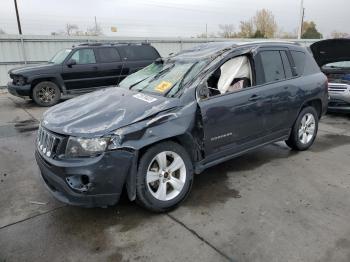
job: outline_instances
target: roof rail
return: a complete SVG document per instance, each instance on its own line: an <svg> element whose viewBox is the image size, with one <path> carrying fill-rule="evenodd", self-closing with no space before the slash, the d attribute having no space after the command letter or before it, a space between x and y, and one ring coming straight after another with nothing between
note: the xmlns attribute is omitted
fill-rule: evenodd
<svg viewBox="0 0 350 262"><path fill-rule="evenodd" d="M78 46L95 46L112 45L110 46L119 45L150 45L150 43L148 42L142 42L138 43L132 42L119 42L115 41L117 42L88 42L79 44Z"/></svg>

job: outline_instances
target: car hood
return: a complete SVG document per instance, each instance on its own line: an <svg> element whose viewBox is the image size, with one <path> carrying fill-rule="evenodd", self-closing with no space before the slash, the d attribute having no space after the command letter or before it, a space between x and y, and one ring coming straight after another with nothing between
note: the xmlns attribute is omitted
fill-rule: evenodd
<svg viewBox="0 0 350 262"><path fill-rule="evenodd" d="M349 39L343 38L345 39L332 39L324 40L313 43L310 47L311 50L316 61L320 67L328 63L338 62L341 61L350 61L350 39Z"/></svg>
<svg viewBox="0 0 350 262"><path fill-rule="evenodd" d="M56 133L76 136L89 137L101 136L117 129L148 118L158 113L178 106L180 100L176 98L169 98L132 91L122 88L116 87L112 87L77 97L55 106L45 112L43 120L41 124L46 128Z"/></svg>
<svg viewBox="0 0 350 262"><path fill-rule="evenodd" d="M19 67L14 68L9 71L9 74L22 75L24 75L28 73L32 73L38 71L44 70L46 69L50 69L57 66L58 65L50 63L46 63L44 64L40 64L30 65Z"/></svg>

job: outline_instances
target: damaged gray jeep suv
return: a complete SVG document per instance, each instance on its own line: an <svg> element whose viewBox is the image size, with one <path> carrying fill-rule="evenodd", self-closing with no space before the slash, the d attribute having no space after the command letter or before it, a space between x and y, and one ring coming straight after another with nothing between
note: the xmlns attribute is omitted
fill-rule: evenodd
<svg viewBox="0 0 350 262"><path fill-rule="evenodd" d="M317 133L319 119L326 112L328 98L327 79L306 49L294 43L262 42L239 44L222 42L205 44L163 59L159 59L149 66L127 77L116 87L105 89L67 101L50 109L45 113L38 132L35 156L45 183L56 198L66 203L88 207L113 205L117 203L124 187L130 200L135 200L145 208L158 212L168 211L184 200L190 191L194 174L198 174L207 168L270 143L283 140L294 150L307 150L313 143Z"/></svg>

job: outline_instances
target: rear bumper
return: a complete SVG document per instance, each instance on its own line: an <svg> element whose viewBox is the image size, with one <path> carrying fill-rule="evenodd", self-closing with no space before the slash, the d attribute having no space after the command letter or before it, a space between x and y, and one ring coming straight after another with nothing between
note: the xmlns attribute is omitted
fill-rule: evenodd
<svg viewBox="0 0 350 262"><path fill-rule="evenodd" d="M22 97L26 96L30 96L31 94L31 85L29 84L21 86L14 85L12 82L9 82L7 85L8 92L13 95L16 96Z"/></svg>
<svg viewBox="0 0 350 262"><path fill-rule="evenodd" d="M129 172L132 161L134 155L130 152L124 151L117 151L109 152L95 158L84 159L75 161L60 161L47 158L36 151L35 155L37 163L41 172L42 177L48 189L55 198L60 201L72 205L86 207L102 207L115 205L119 200L127 176ZM82 180L83 176L88 182Z"/></svg>

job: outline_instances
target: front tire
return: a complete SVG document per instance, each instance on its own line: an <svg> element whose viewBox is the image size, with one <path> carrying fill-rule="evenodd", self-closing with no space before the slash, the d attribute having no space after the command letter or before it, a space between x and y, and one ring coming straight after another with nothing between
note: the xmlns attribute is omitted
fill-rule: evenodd
<svg viewBox="0 0 350 262"><path fill-rule="evenodd" d="M191 189L193 178L193 173L192 162L185 149L177 143L171 142L163 142L152 147L147 150L140 159L137 176L136 191L136 202L146 209L156 212L165 212L175 208L176 206L186 198Z"/></svg>
<svg viewBox="0 0 350 262"><path fill-rule="evenodd" d="M60 99L61 95L61 93L59 87L54 83L50 81L44 81L39 83L33 88L32 93L32 98L35 102L37 104L40 106L46 107L51 106L57 104Z"/></svg>
<svg viewBox="0 0 350 262"><path fill-rule="evenodd" d="M309 106L302 109L296 121L293 126L289 139L285 141L287 145L291 148L295 150L302 151L307 150L313 144L317 134L318 128L318 114L314 108Z"/></svg>

